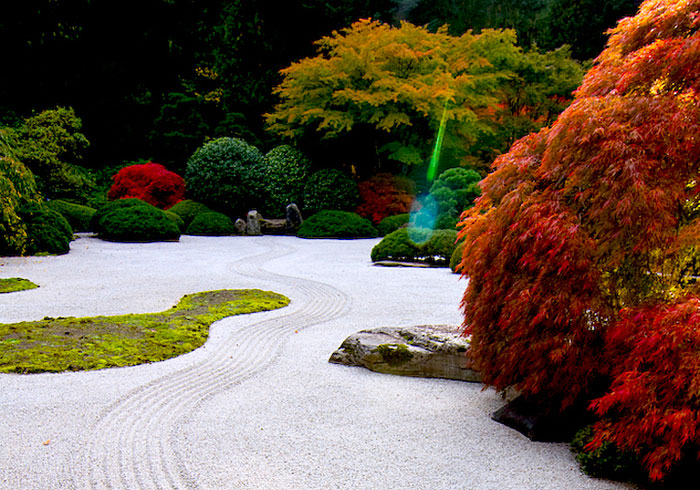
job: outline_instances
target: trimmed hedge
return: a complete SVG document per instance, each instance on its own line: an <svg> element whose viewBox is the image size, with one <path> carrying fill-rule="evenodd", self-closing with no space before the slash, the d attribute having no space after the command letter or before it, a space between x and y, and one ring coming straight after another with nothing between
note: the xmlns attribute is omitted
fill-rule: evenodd
<svg viewBox="0 0 700 490"><path fill-rule="evenodd" d="M371 258L373 262L388 260L407 262L419 262L443 266L447 266L456 246L457 232L452 230L432 230L420 228L402 228L391 233L385 237L371 250Z"/></svg>
<svg viewBox="0 0 700 490"><path fill-rule="evenodd" d="M298 231L297 236L304 238L365 238L377 236L377 231L372 225L370 221L361 217L355 213L343 211L326 210L315 214L304 221Z"/></svg>
<svg viewBox="0 0 700 490"><path fill-rule="evenodd" d="M384 218L377 226L379 236L385 236L409 223L410 215L409 213L403 213Z"/></svg>
<svg viewBox="0 0 700 490"><path fill-rule="evenodd" d="M50 208L59 213L67 220L74 232L84 232L90 230L90 222L96 210L90 207L72 203L62 200L50 200L45 204Z"/></svg>
<svg viewBox="0 0 700 490"><path fill-rule="evenodd" d="M187 228L186 234L190 235L211 236L223 236L235 233L235 229L233 221L227 216L221 213L210 211L198 214Z"/></svg>
<svg viewBox="0 0 700 490"><path fill-rule="evenodd" d="M138 199L120 199L106 204L96 211L91 224L92 229L97 233L99 237L110 241L133 242L145 242L179 240L180 232L175 222L168 218L164 211L158 208Z"/></svg>
<svg viewBox="0 0 700 490"><path fill-rule="evenodd" d="M338 170L334 169L322 169L312 174L309 178L304 188L304 196L303 200L304 206L302 210L303 213L310 216L321 211L328 210L355 211L359 197L357 184L344 174Z"/></svg>
<svg viewBox="0 0 700 490"><path fill-rule="evenodd" d="M212 211L207 206L199 202L187 199L179 202L172 206L168 211L175 213L182 219L185 225L185 229L190 225L193 220L199 213Z"/></svg>
<svg viewBox="0 0 700 490"><path fill-rule="evenodd" d="M69 252L70 248L69 244L73 237L73 232L69 224L62 215L43 204L35 203L27 203L20 207L18 214L26 227L27 237L25 252L30 255L42 253L57 254L64 254Z"/></svg>

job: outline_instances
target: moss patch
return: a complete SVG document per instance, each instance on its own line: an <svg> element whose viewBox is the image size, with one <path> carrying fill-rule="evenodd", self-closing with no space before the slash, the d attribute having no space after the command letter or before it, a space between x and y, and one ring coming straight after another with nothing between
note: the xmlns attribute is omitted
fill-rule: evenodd
<svg viewBox="0 0 700 490"><path fill-rule="evenodd" d="M0 279L0 293L7 293L38 288L39 286L32 282L26 279L20 278L7 278L5 279Z"/></svg>
<svg viewBox="0 0 700 490"><path fill-rule="evenodd" d="M31 373L91 370L161 361L192 351L203 344L208 336L209 327L213 322L229 316L276 309L288 305L289 299L285 296L267 291L247 290L219 290L186 295L174 307L161 313L133 314L107 317L103 316L78 318L74 317L46 318L40 321L9 324L0 324L0 372L11 373Z"/></svg>
<svg viewBox="0 0 700 490"><path fill-rule="evenodd" d="M375 349L382 357L383 361L387 363L390 366L395 367L410 361L413 356L406 345L402 344L381 344Z"/></svg>

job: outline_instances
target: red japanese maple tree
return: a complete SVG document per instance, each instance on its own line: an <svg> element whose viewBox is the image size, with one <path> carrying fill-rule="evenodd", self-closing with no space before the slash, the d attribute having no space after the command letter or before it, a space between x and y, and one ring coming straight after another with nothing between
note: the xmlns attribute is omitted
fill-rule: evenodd
<svg viewBox="0 0 700 490"><path fill-rule="evenodd" d="M184 179L175 173L168 170L161 164L150 162L145 164L133 165L121 169L113 178L114 182L108 193L108 199L113 200L127 198L137 198L163 209L167 209L185 198L185 184Z"/></svg>
<svg viewBox="0 0 700 490"><path fill-rule="evenodd" d="M551 127L522 139L495 162L495 171L482 182L482 197L463 215L461 236L465 239L462 269L470 279L463 300L466 334L472 335L471 355L485 382L501 390L513 385L525 395L551 399L554 409L595 398L592 406L600 417L593 446L609 440L642 456L652 478L661 479L686 450L700 444L700 314L700 292L695 281L700 271L700 0L646 0L635 17L623 19L611 33L608 44L577 91L575 100Z"/></svg>
<svg viewBox="0 0 700 490"><path fill-rule="evenodd" d="M358 188L361 202L356 211L360 215L371 220L377 225L385 217L408 212L415 197L415 183L408 178L387 173L379 173L368 179L359 183Z"/></svg>

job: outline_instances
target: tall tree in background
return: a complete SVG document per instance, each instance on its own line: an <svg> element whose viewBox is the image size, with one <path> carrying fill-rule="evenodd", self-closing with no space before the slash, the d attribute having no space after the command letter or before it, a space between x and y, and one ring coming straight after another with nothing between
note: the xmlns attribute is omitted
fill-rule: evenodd
<svg viewBox="0 0 700 490"><path fill-rule="evenodd" d="M462 267L470 279L463 300L466 332L472 336L470 353L485 382L501 390L511 386L555 411L574 402L599 397L592 406L603 419L596 425L595 448L608 440L641 456L653 480L663 478L684 455L696 459L700 436L698 387L700 383L700 329L698 321L700 258L699 251L700 95L700 0L646 0L636 16L619 22L595 67L587 74L573 104L548 128L524 138L495 163L496 170L483 181L483 196L463 218L465 243Z"/></svg>

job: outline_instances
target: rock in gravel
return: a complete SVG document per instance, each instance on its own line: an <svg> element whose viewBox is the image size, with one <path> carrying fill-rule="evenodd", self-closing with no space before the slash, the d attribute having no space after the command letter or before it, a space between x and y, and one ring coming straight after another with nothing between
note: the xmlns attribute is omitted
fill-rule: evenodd
<svg viewBox="0 0 700 490"><path fill-rule="evenodd" d="M458 327L447 325L424 325L405 327L384 327L360 331L348 337L330 357L329 362L333 363L364 367L377 372L409 376L443 378L474 382L480 381L479 374L466 366L469 340L462 336Z"/></svg>
<svg viewBox="0 0 700 490"><path fill-rule="evenodd" d="M245 234L246 232L247 226L246 221L240 218L239 218L235 221L234 226L238 234Z"/></svg>
<svg viewBox="0 0 700 490"><path fill-rule="evenodd" d="M303 221L300 211L298 207L295 203L291 203L285 207L286 232L289 234L296 234Z"/></svg>
<svg viewBox="0 0 700 490"><path fill-rule="evenodd" d="M246 234L248 235L257 236L261 235L261 227L260 222L262 218L261 214L256 210L250 210L247 215L246 226Z"/></svg>

